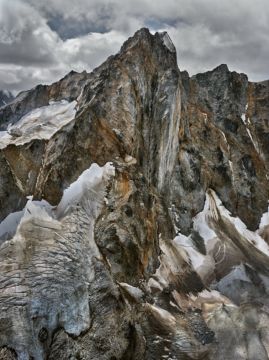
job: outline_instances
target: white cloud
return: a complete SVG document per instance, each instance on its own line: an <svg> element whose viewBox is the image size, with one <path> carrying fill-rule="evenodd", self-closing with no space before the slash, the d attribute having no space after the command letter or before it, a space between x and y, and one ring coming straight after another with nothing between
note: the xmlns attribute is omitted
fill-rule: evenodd
<svg viewBox="0 0 269 360"><path fill-rule="evenodd" d="M121 33L116 31L111 31L104 34L97 33L93 33L77 38L73 39L69 39L63 42L61 47L58 50L60 56L66 56L67 62L72 64L73 68L78 71L86 70L90 70L99 65L105 59L116 51L119 50L122 44L127 38Z"/></svg>
<svg viewBox="0 0 269 360"><path fill-rule="evenodd" d="M85 70L90 71L112 54L118 51L123 41L142 26L148 26L153 30L167 30L176 45L180 68L188 70L191 74L211 69L221 63L228 63L230 69L247 73L252 80L261 80L269 77L268 59L269 55L269 7L266 0L258 0L254 2L249 0L226 1L206 0L138 0L134 3L130 0L64 0L0 0L0 88L21 90L41 83L49 83L56 80L72 69L79 71Z"/></svg>
<svg viewBox="0 0 269 360"><path fill-rule="evenodd" d="M119 49L122 43L125 39L125 35L117 31L111 31L104 34L96 33L87 34L78 38L70 39L63 41L56 32L52 31L44 18L29 5L16 0L12 4L4 0L0 0L0 8L1 12L0 25L0 88L6 88L12 90L21 90L35 85L38 83L49 83L55 81L60 77L64 75L71 70L82 71L85 69L89 71L102 62L110 55Z"/></svg>

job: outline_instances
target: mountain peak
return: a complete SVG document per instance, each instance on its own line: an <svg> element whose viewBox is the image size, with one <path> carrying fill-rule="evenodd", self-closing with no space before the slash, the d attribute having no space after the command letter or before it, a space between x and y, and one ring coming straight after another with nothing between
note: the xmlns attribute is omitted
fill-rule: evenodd
<svg viewBox="0 0 269 360"><path fill-rule="evenodd" d="M228 72L230 71L227 64L221 64L219 65L215 68L211 71L213 72Z"/></svg>
<svg viewBox="0 0 269 360"><path fill-rule="evenodd" d="M137 55L148 60L153 59L158 62L160 66L172 69L178 69L177 64L177 58L176 49L170 37L167 32L157 32L154 34L151 33L148 28L141 28L131 37L124 43L121 49L119 54L125 57L127 52L132 58L136 58Z"/></svg>
<svg viewBox="0 0 269 360"><path fill-rule="evenodd" d="M155 33L155 36L159 36L161 39L163 43L167 48L170 52L175 53L176 53L176 49L168 33L165 31L166 32L159 33Z"/></svg>
<svg viewBox="0 0 269 360"><path fill-rule="evenodd" d="M183 353L189 359L233 359L239 348L249 359L260 353L263 359L268 358L264 351L269 348L268 335L262 332L269 320L264 310L268 307L269 277L269 216L268 209L269 187L269 94L267 84L249 83L246 77L230 71L225 63L211 71L192 77L178 70L174 45L166 32L151 34L148 29L142 28L126 41L118 54L110 57L90 74L73 72L51 85L41 85L20 95L10 104L0 109L1 132L0 141L0 359L15 359L6 352L15 350L19 359L140 359L181 358ZM253 326L250 332L250 313Z"/></svg>

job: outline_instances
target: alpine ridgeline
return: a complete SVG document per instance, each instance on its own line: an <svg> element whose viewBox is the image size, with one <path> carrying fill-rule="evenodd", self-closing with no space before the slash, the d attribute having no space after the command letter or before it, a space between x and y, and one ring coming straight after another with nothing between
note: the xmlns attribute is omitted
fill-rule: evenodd
<svg viewBox="0 0 269 360"><path fill-rule="evenodd" d="M167 33L152 34L146 29L141 29L123 45L119 53L110 57L90 74L72 72L50 86L41 85L20 94L9 104L0 108L0 218L0 359L34 359L135 360L178 359L266 360L269 355L269 137L269 82L250 83L246 75L230 71L224 64L211 71L191 77L178 69L175 49Z"/></svg>

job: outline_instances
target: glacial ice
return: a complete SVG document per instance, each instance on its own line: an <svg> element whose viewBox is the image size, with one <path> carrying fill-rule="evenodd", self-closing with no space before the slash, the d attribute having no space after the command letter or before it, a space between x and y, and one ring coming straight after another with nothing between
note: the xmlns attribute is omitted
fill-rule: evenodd
<svg viewBox="0 0 269 360"><path fill-rule="evenodd" d="M56 209L57 216L61 216L65 214L68 210L70 206L74 205L80 201L82 196L87 192L93 192L97 191L97 187L101 182L109 177L114 175L115 171L114 167L112 163L107 163L102 167L95 163L93 163L90 168L84 171L75 182L74 182L65 190L61 200Z"/></svg>
<svg viewBox="0 0 269 360"><path fill-rule="evenodd" d="M19 225L22 219L23 218L27 218L27 216L37 214L40 216L47 216L49 213L52 217L52 207L47 201L43 200L39 201L35 200L33 201L31 196L29 196L26 205L23 210L11 213L0 223L0 245L3 241L11 239L14 236Z"/></svg>
<svg viewBox="0 0 269 360"><path fill-rule="evenodd" d="M260 229L255 232L248 230L246 225L244 224L242 220L237 217L233 217L229 211L225 207L214 191L210 190L206 195L206 200L204 208L194 219L194 229L204 238L206 245L208 241L213 239L216 235L214 231L210 225L210 217L213 218L216 216L216 210L218 216L227 220L231 223L242 237L248 242L255 245L254 246L265 254L269 256L269 247L262 237L258 233L259 231L264 225L268 219L268 216L264 215L261 220Z"/></svg>
<svg viewBox="0 0 269 360"><path fill-rule="evenodd" d="M78 336L89 328L91 323L91 311L89 305L89 284L95 281L94 262L99 260L101 256L94 238L94 224L101 211L108 181L115 171L112 163L108 163L101 168L96 164L92 164L64 193L58 209L54 208L44 201L33 201L32 196L28 197L28 201L25 207L21 212L13 213L0 224L1 233L15 233L13 237L0 244L0 269L2 284L7 273L11 273L8 286L0 294L1 305L6 301L12 302L12 306L8 307L5 314L11 321L11 331L17 332L18 326L25 328L30 324L31 334L27 337L19 337L15 345L19 359L29 359L29 352L36 359L43 359L43 349L40 341L32 347L32 338L38 337L41 324L50 331L62 327L69 335ZM22 302L29 304L26 311L20 311ZM70 212L66 211L75 205ZM43 310L49 309L48 313ZM80 206L76 206L78 201Z"/></svg>
<svg viewBox="0 0 269 360"><path fill-rule="evenodd" d="M194 270L200 275L201 279L206 282L209 275L212 274L217 266L225 266L226 252L226 248L230 246L226 239L221 237L221 229L222 224L217 223L220 219L231 225L231 228L234 233L235 237L239 235L244 243L245 248L251 258L252 250L257 250L261 252L263 257L269 256L269 247L265 241L259 234L260 229L269 223L269 216L266 212L261 221L260 228L255 232L248 230L242 220L237 217L233 217L226 208L213 190L209 190L206 195L204 209L193 218L193 228L204 240L206 251L206 255L199 252L193 242L192 235L186 236L178 232L176 237L168 244L160 239L160 246L162 253L159 258L160 264L153 278L150 279L148 283L149 288L162 289L168 286L170 274L178 275L182 270L182 265L184 261L189 263ZM238 248L239 255L242 248ZM220 233L216 230L219 226ZM231 243L234 240L230 239Z"/></svg>
<svg viewBox="0 0 269 360"><path fill-rule="evenodd" d="M56 209L43 199L41 201L33 200L33 196L27 196L28 200L23 210L11 213L0 223L0 244L4 241L12 238L15 234L20 223L30 217L40 218L44 220L50 221L54 218L58 218L66 213L70 207L77 204L85 194L87 192L91 192L96 195L98 190L97 188L102 182L107 180L109 177L114 175L115 170L112 163L108 163L101 167L97 164L93 163L90 168L85 170L75 182L74 182L65 190L61 200Z"/></svg>
<svg viewBox="0 0 269 360"><path fill-rule="evenodd" d="M253 248L261 252L266 256L269 256L269 247L265 240L259 235L260 230L265 226L269 224L269 210L262 217L259 229L255 232L249 230L242 220L237 217L233 217L223 204L214 191L210 190L206 195L204 209L193 218L193 229L198 232L200 236L204 239L207 255L201 254L196 248L192 241L191 235L188 237L182 234L178 233L173 242L176 246L186 253L191 261L192 266L200 275L203 279L203 274L209 273L210 268L214 269L215 265L224 261L225 259L225 239L220 238L212 224L211 219L216 221L220 218L231 224L239 235L243 240L250 254ZM217 243L219 246L219 253L222 246L223 254L218 262L213 257L213 251Z"/></svg>
<svg viewBox="0 0 269 360"><path fill-rule="evenodd" d="M24 213L24 211L23 210L12 213L10 213L0 224L0 243L4 241L13 237Z"/></svg>
<svg viewBox="0 0 269 360"><path fill-rule="evenodd" d="M51 103L47 106L40 107L31 111L24 116L15 124L9 127L7 131L2 131L0 135L0 149L3 149L10 144L18 145L22 145L36 139L41 139L48 140L60 129L74 119L77 110L75 109L77 102L75 101L69 103L65 100L62 101Z"/></svg>
<svg viewBox="0 0 269 360"><path fill-rule="evenodd" d="M262 216L261 220L260 221L259 228L260 230L266 226L269 225L269 205L268 208L267 212L265 212Z"/></svg>

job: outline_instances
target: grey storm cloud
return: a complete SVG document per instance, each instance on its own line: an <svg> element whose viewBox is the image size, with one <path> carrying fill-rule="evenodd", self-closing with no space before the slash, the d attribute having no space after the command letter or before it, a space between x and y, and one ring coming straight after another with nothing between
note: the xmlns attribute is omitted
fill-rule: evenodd
<svg viewBox="0 0 269 360"><path fill-rule="evenodd" d="M168 31L177 49L180 70L187 70L191 74L208 70L222 63L227 63L230 69L248 74L250 80L257 81L269 78L269 5L268 0L222 0L139 0L135 1L125 0L0 0L0 88L17 91L29 88L39 83L49 83L56 80L72 69L78 71L91 70L112 54L118 51L123 41L141 27L146 26L152 31Z"/></svg>

